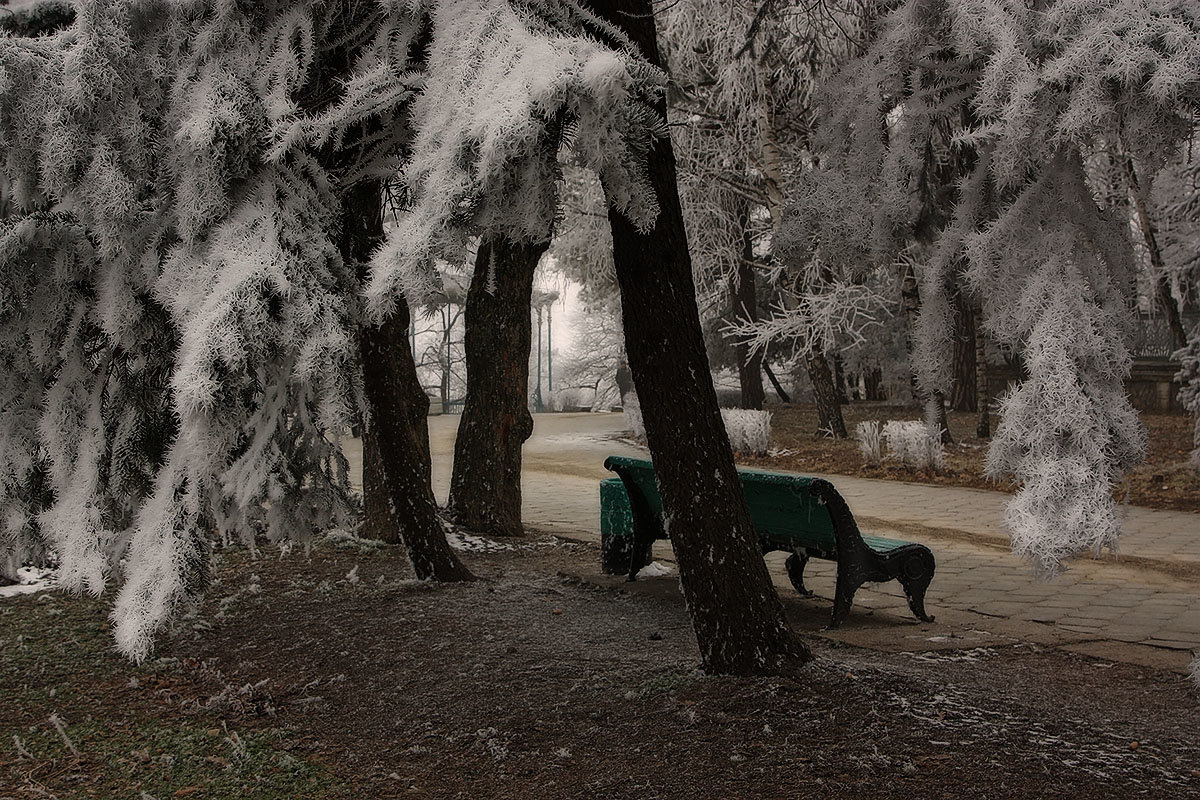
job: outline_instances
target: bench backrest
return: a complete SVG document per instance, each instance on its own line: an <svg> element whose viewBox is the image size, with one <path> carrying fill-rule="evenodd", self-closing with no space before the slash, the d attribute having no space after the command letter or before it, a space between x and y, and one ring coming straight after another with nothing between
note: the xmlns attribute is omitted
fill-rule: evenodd
<svg viewBox="0 0 1200 800"><path fill-rule="evenodd" d="M739 467L738 473L756 530L763 539L780 542L801 541L808 545L832 551L835 547L833 524L825 505L808 491L813 479L806 476L789 475ZM605 467L633 480L647 500L652 511L661 518L662 505L652 461L611 455L605 462Z"/></svg>

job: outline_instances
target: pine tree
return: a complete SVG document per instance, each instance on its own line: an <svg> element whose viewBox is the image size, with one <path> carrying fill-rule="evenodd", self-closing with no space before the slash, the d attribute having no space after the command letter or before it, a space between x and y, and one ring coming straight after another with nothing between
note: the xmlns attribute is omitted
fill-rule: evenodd
<svg viewBox="0 0 1200 800"><path fill-rule="evenodd" d="M730 307L725 334L733 338L743 397L759 408L763 400L761 362L765 349L746 344L747 332L756 330L755 282L769 282L775 295L790 308L793 329L804 315L803 296L824 285L825 270L789 262L778 245L783 238L785 200L808 168L813 94L821 74L842 58L852 45L857 16L841 8L786 2L747 4L686 0L663 7L664 53L679 87L670 100L680 164L681 190L698 285L702 295L726 295L712 304ZM822 433L845 437L845 427L827 352L836 355L836 340L816 335L799 335L793 341L815 390ZM769 243L770 257L759 259L768 267L761 279L755 275L754 241ZM774 329L777 344L784 332Z"/></svg>
<svg viewBox="0 0 1200 800"><path fill-rule="evenodd" d="M908 0L880 21L868 51L845 67L837 90L869 100L857 105L830 105L825 135L831 162L870 199L875 257L886 259L902 249L933 131L950 127L952 149L971 148L971 162L963 161L952 211L933 227L920 267L921 310L915 358L922 386L931 392L949 386L952 342L951 275L959 272L973 301L981 303L988 335L1024 354L1029 378L1001 403L1002 421L987 462L992 475L1014 475L1022 487L1007 513L1015 547L1045 572L1056 571L1064 558L1082 549L1114 545L1118 529L1110 488L1121 472L1141 457L1146 439L1120 385L1131 364L1127 346L1135 267L1128 235L1128 218L1098 205L1084 165L1099 144L1122 132L1129 149L1142 163L1161 161L1189 134L1200 82L1196 69L1200 21L1193 7L1181 2L1053 2L1035 7L980 0Z"/></svg>
<svg viewBox="0 0 1200 800"><path fill-rule="evenodd" d="M118 645L133 658L145 656L155 628L203 588L212 530L253 543L257 535L306 541L317 531L354 523L347 470L336 436L365 406L357 356L361 282L340 251L343 189L372 174L393 171L406 126L383 126L375 135L354 139L355 157L331 159L361 122L401 113L415 78L403 71L423 21L406 10L364 4L351 11L322 3L269 3L251 8L221 3L182 6L151 0L80 3L75 25L53 39L0 41L7 82L0 100L0 135L18 217L3 233L7 383L5 437L12 441L2 495L5 547L25 551L36 534L59 554L62 586L99 592L121 557L126 564L114 615ZM342 83L329 81L330 60L344 59L346 36L358 36L353 74ZM50 268L29 274L26 265L33 254Z"/></svg>

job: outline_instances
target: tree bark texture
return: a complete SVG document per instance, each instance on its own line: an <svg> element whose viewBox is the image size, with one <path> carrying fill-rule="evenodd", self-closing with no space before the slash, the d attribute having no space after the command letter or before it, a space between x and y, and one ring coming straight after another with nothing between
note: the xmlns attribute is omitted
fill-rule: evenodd
<svg viewBox="0 0 1200 800"><path fill-rule="evenodd" d="M457 433L448 510L456 523L468 529L498 536L523 535L521 520L521 448L534 429L527 403L531 333L530 307L535 268L550 242L515 243L499 237L481 242L466 302L465 348L467 363L466 398Z"/></svg>
<svg viewBox="0 0 1200 800"><path fill-rule="evenodd" d="M804 355L804 363L812 388L814 401L818 414L818 434L835 438L848 438L841 407L841 396L835 378L835 374L823 347L816 345Z"/></svg>
<svg viewBox="0 0 1200 800"><path fill-rule="evenodd" d="M976 309L962 294L957 286L953 296L954 313L953 378L950 405L956 411L974 412L978 410L977 402L978 396L976 384Z"/></svg>
<svg viewBox="0 0 1200 800"><path fill-rule="evenodd" d="M610 204L609 213L618 283L620 287L628 358L642 406L649 448L655 464L664 510L664 523L676 554L682 589L699 645L703 667L708 673L749 674L789 671L812 656L791 631L767 571L739 481L711 379L701 333L690 260L676 180L675 161L670 141L660 138L648 154L645 173L654 188L661 210L652 230L642 233ZM624 31L653 63L662 64L657 47L652 0L611 0L592 4L599 14ZM660 99L656 109L665 119L665 105Z"/></svg>
<svg viewBox="0 0 1200 800"><path fill-rule="evenodd" d="M907 325L906 351L910 361L910 385L913 401L918 404L923 401L922 394L918 386L915 367L912 363L913 347L913 337L916 330L918 318L920 313L920 296L918 283L913 265L907 260L902 262L900 287L901 295L901 305L904 312Z"/></svg>
<svg viewBox="0 0 1200 800"><path fill-rule="evenodd" d="M975 307L974 343L976 353L975 358L978 419L976 433L977 437L982 439L989 438L991 433L990 408L991 401L990 378L987 359L986 342L983 323L983 312L981 307Z"/></svg>
<svg viewBox="0 0 1200 800"><path fill-rule="evenodd" d="M732 308L732 317L735 324L752 323L758 320L755 275L753 267L753 243L750 235L748 210L743 203L744 211L738 215L743 229L741 254L736 260L736 268L731 274L729 290ZM763 357L761 348L751 352L751 348L743 342L737 342L734 348L737 362L741 397L741 407L745 409L762 410L765 398L762 376Z"/></svg>
<svg viewBox="0 0 1200 800"><path fill-rule="evenodd" d="M818 433L837 438L847 438L847 433L842 413L837 389L829 362L822 350L813 348L805 356L805 365L812 386L814 402L818 413Z"/></svg>
<svg viewBox="0 0 1200 800"><path fill-rule="evenodd" d="M367 529L390 541L403 540L418 579L468 580L473 577L448 546L432 491L427 419L429 401L418 380L412 354L407 345L409 313L406 303L399 303L397 314L379 326L363 326L358 337L364 384L371 415L364 434L375 441L368 446L364 441L364 501ZM372 179L349 189L343 193L343 257L361 268L383 235L381 183Z"/></svg>

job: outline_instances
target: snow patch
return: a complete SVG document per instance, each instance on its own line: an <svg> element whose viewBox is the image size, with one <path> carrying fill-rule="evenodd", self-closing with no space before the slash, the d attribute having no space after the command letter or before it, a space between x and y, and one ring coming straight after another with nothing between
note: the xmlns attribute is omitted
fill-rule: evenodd
<svg viewBox="0 0 1200 800"><path fill-rule="evenodd" d="M501 552L513 549L511 545L506 544L482 537L464 533L460 531L451 530L447 532L447 540L452 548L459 551L483 553Z"/></svg>
<svg viewBox="0 0 1200 800"><path fill-rule="evenodd" d="M17 570L17 576L21 583L5 586L0 586L0 598L11 597L37 593L52 588L54 584L54 574L52 570L33 567L22 567Z"/></svg>
<svg viewBox="0 0 1200 800"><path fill-rule="evenodd" d="M650 564L640 569L635 577L640 578L647 578L667 576L673 574L674 570L672 567L660 563L653 560Z"/></svg>

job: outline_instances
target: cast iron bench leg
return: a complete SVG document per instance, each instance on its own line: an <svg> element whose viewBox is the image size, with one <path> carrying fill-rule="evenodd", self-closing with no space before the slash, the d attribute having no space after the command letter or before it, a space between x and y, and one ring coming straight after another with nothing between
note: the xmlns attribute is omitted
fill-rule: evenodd
<svg viewBox="0 0 1200 800"><path fill-rule="evenodd" d="M848 563L839 558L837 565L837 573L834 603L828 629L838 629L847 617L851 608L856 591L866 579L864 572L857 563Z"/></svg>
<svg viewBox="0 0 1200 800"><path fill-rule="evenodd" d="M790 556L785 560L785 566L790 582L797 593L805 597L812 597L814 592L805 587L803 576L809 557L802 549L796 548Z"/></svg>
<svg viewBox="0 0 1200 800"><path fill-rule="evenodd" d="M916 617L925 622L934 622L934 616L927 614L924 607L925 594L934 574L935 564L932 553L923 547L908 554L897 577L905 592L909 606Z"/></svg>
<svg viewBox="0 0 1200 800"><path fill-rule="evenodd" d="M662 528L635 480L627 475L623 470L616 470L624 485L629 499L633 525L633 535L630 547L628 581L635 581L638 571L652 562L652 548L655 540L661 538Z"/></svg>

